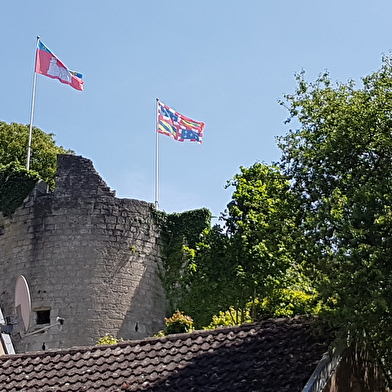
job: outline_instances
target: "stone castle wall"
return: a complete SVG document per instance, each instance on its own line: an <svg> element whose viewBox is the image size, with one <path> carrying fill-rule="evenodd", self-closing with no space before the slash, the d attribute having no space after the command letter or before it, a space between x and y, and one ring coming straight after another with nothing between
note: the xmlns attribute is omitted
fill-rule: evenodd
<svg viewBox="0 0 392 392"><path fill-rule="evenodd" d="M138 339L152 335L162 328L165 314L165 296L157 273L161 262L159 230L152 216L152 204L136 200L117 198L94 169L91 160L73 155L59 155L56 188L52 193L41 192L38 188L10 218L0 218L0 305L5 316L12 314L15 282L18 275L24 275L30 287L33 308L29 332L49 325L42 319L42 315L50 316L50 323L55 323L58 316L66 319L62 328L53 327L43 333L27 336L13 344L18 352L41 350L44 344L46 348L61 348L79 345L91 345L107 333L126 339Z"/></svg>

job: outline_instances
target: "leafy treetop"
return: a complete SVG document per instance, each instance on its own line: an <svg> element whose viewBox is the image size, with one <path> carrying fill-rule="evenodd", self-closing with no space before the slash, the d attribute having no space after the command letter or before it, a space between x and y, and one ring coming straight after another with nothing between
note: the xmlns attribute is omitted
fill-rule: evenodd
<svg viewBox="0 0 392 392"><path fill-rule="evenodd" d="M328 73L324 73L313 83L306 82L304 73L297 75L298 87L294 94L286 96L282 104L289 108L290 120L295 119L299 126L280 139L279 144L282 151L281 167L292 183L291 189L299 201L297 231L303 240L300 249L319 291L329 307L328 317L336 325L348 330L351 336L364 343L392 368L392 280L390 272L392 268L392 150L392 69L389 59L385 57L381 69L363 78L361 87L357 88L353 81L333 85Z"/></svg>
<svg viewBox="0 0 392 392"><path fill-rule="evenodd" d="M55 134L47 134L38 128L33 127L30 167L33 171L37 172L42 179L52 188L54 187L54 179L56 174L57 154L66 153L70 153L70 150L66 150L62 147L56 145L53 138ZM29 133L29 126L15 123L8 124L4 122L0 122L0 165L6 165L16 161L21 167L25 166Z"/></svg>

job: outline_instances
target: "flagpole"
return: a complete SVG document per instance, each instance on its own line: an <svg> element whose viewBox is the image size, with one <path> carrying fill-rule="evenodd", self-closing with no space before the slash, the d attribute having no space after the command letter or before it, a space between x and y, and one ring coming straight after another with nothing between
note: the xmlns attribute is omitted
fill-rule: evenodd
<svg viewBox="0 0 392 392"><path fill-rule="evenodd" d="M36 79L37 81L36 64L37 59L36 57L36 53L35 53L34 74L33 80L32 99L31 108L30 119L29 136L28 140L27 157L26 169L30 171L30 159L31 153L32 135L34 116L35 101L36 89ZM37 36L37 38L36 49L37 49L40 38L40 36Z"/></svg>
<svg viewBox="0 0 392 392"><path fill-rule="evenodd" d="M158 124L159 98L156 98L156 124L155 128L156 140L155 163L155 206L158 210L159 203L158 202L158 182L159 184L158 176L159 162L158 145L159 141L158 134Z"/></svg>

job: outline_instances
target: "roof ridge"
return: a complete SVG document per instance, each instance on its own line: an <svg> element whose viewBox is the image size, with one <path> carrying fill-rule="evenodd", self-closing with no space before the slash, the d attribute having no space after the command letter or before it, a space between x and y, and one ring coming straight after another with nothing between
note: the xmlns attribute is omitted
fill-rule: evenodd
<svg viewBox="0 0 392 392"><path fill-rule="evenodd" d="M276 325L309 322L312 320L316 320L317 318L313 316L296 316L294 317L287 317L271 318L257 322L247 323L235 326L220 327L213 329L205 329L184 333L172 334L161 337L155 337L155 336L137 340L127 340L112 344L84 346L74 346L67 348L52 349L43 351L36 351L13 354L6 354L0 357L0 362L4 362L11 357L12 359L28 357L32 358L44 356L50 356L72 354L78 353L95 352L99 350L104 351L108 349L114 350L117 348L134 347L139 345L142 346L158 341L164 343L178 340L183 338L186 339L196 339L200 336L209 335L228 334L231 332L247 331L253 328L260 329L264 329L267 324Z"/></svg>

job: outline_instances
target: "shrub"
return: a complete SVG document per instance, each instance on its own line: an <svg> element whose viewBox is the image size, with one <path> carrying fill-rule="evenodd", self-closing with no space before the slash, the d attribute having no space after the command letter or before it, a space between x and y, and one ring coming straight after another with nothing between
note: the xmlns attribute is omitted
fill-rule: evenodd
<svg viewBox="0 0 392 392"><path fill-rule="evenodd" d="M110 334L106 334L98 340L97 345L105 345L116 344L124 340L120 338L117 338L114 336Z"/></svg>
<svg viewBox="0 0 392 392"><path fill-rule="evenodd" d="M193 319L180 311L176 311L170 318L165 318L165 330L159 331L154 337L160 337L165 336L171 334L192 332L194 330L193 323Z"/></svg>
<svg viewBox="0 0 392 392"><path fill-rule="evenodd" d="M292 317L297 315L318 314L321 308L321 302L320 302L317 294L313 293L308 293L300 290L290 289L281 289L279 290L274 290L271 295L265 298L258 304L258 308L256 314L256 320L265 319L271 317Z"/></svg>
<svg viewBox="0 0 392 392"><path fill-rule="evenodd" d="M220 311L218 315L214 315L211 323L207 326L202 329L215 329L219 327L225 327L239 325L243 323L248 323L253 321L250 315L250 307L248 307L244 310L237 310L231 307L226 311Z"/></svg>

